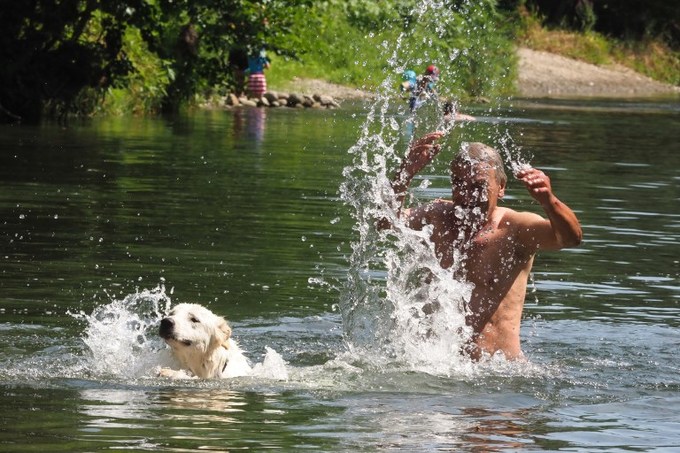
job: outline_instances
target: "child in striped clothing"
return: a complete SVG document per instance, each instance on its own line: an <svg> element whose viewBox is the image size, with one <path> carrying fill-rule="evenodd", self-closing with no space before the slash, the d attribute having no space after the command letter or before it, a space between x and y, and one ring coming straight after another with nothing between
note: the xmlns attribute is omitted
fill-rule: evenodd
<svg viewBox="0 0 680 453"><path fill-rule="evenodd" d="M248 90L251 97L260 99L267 90L266 78L264 74L264 70L269 68L270 64L269 60L266 56L264 49L263 49L256 55L252 55L248 57Z"/></svg>

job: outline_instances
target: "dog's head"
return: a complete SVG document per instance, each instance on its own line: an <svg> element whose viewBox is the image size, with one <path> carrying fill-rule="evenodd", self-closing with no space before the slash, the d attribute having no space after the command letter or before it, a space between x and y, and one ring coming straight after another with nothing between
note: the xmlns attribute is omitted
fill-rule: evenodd
<svg viewBox="0 0 680 453"><path fill-rule="evenodd" d="M197 304L185 304L177 304L170 312L168 316L161 320L159 334L180 358L185 355L205 355L220 347L228 348L231 330L224 318L216 315L206 308Z"/></svg>

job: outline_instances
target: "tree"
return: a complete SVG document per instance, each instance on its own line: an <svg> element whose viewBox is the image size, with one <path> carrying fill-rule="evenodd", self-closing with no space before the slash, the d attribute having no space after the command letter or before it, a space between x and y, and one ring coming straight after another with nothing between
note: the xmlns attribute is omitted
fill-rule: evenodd
<svg viewBox="0 0 680 453"><path fill-rule="evenodd" d="M62 116L75 111L86 114L93 104L78 104L84 98L101 96L107 87L119 85L125 82L125 76L134 70L124 51L124 35L128 26L138 29L148 48L166 62L171 70L171 84L167 91L166 107L173 109L193 95L229 81L227 56L230 48L236 45L266 46L273 52L295 54L296 38L288 34L292 23L300 17L311 0L292 2L277 0L0 0L0 119L6 121L38 121L45 111Z"/></svg>
<svg viewBox="0 0 680 453"><path fill-rule="evenodd" d="M23 1L1 0L0 5L0 119L9 120L36 121L47 107L60 116L72 109L79 94L86 87L102 89L114 83L116 79L131 69L121 51L124 26L148 23L151 9L144 0L110 1L84 0L41 0Z"/></svg>
<svg viewBox="0 0 680 453"><path fill-rule="evenodd" d="M664 0L566 0L562 1L546 0L498 0L499 5L507 9L513 9L520 5L524 5L536 11L543 16L548 24L578 28L592 29L615 38L638 40L650 37L662 37L667 43L676 48L680 45L680 9L676 2Z"/></svg>
<svg viewBox="0 0 680 453"><path fill-rule="evenodd" d="M174 80L169 88L165 105L168 110L173 110L193 95L222 86L228 86L232 81L228 58L229 50L235 47L243 47L254 53L264 47L270 51L295 57L298 48L297 37L290 32L294 23L304 19L304 14L313 1L307 0L293 2L276 0L162 0L161 7L163 17L162 38L153 45L164 58L173 61Z"/></svg>

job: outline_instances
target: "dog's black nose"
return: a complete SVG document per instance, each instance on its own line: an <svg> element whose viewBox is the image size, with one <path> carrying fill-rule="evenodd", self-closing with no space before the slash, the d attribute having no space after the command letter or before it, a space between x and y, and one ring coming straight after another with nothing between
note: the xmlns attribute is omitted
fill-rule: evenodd
<svg viewBox="0 0 680 453"><path fill-rule="evenodd" d="M161 321L159 329L159 334L162 338L166 338L171 337L174 329L174 320L170 318L165 318L161 320Z"/></svg>

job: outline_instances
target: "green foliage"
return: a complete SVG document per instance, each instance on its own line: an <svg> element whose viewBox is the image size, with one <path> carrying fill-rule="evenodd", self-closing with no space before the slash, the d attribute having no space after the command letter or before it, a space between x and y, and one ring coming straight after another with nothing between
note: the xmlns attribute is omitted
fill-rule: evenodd
<svg viewBox="0 0 680 453"><path fill-rule="evenodd" d="M143 113L177 109L187 102L227 92L234 84L228 55L233 48L254 52L264 47L273 58L273 68L267 73L272 85L281 85L296 76L320 78L333 82L394 93L402 71L410 68L421 74L426 66L433 63L442 70L438 89L443 96L492 96L511 93L515 68L512 33L518 30L509 18L517 17L518 6L526 5L548 14L539 21L552 20L585 30L576 41L566 33L557 52L599 63L619 53L634 67L677 81L678 53L662 43L677 43L677 26L680 10L660 0L640 4L640 0L571 0L563 3L546 0L405 0L398 2L387 0L133 0L0 0L0 120L38 120L45 110L54 115L90 114L94 112ZM662 40L643 39L652 43L640 50L637 46L614 44L589 29L604 29L621 36L664 36ZM524 19L520 28L524 40L535 28ZM653 50L654 60L644 57L645 50ZM497 12L497 4L506 10L503 16ZM640 11L639 15L625 14L630 10Z"/></svg>
<svg viewBox="0 0 680 453"><path fill-rule="evenodd" d="M595 13L592 2L588 1L581 1L576 4L575 10L577 22L581 30L587 32L591 32L594 28L597 21L597 16Z"/></svg>
<svg viewBox="0 0 680 453"><path fill-rule="evenodd" d="M680 51L671 49L665 42L658 40L647 40L631 42L616 42L613 47L612 53L616 62L620 63L652 78L661 81L680 87Z"/></svg>
<svg viewBox="0 0 680 453"><path fill-rule="evenodd" d="M415 29L422 38L420 49L416 47L415 52L410 55L418 61L419 55L430 55L430 60L446 72L442 77L443 81L449 80L447 88L455 95L492 96L509 93L512 89L514 61L514 48L510 33L503 25L502 18L495 9L495 1L487 0L480 0L475 2L459 1L447 2L449 10L443 14L436 10L429 11L424 20L420 20ZM447 72L450 76L444 77Z"/></svg>
<svg viewBox="0 0 680 453"><path fill-rule="evenodd" d="M76 102L84 88L102 89L111 85L116 78L127 73L130 69L129 63L120 52L125 24L142 24L148 12L147 4L142 0L113 1L75 0L50 0L18 1L2 0L0 7L0 116L8 119L38 120L44 108L48 107L56 114L62 115L71 110L79 108L80 103Z"/></svg>
<svg viewBox="0 0 680 453"><path fill-rule="evenodd" d="M335 5L324 5L318 7L303 21L297 24L293 34L300 37L297 58L275 59L268 77L275 86L281 79L282 74L284 80L297 76L320 78L337 83L366 88L374 88L380 81L388 65L384 56L386 47L383 43L392 41L397 35L397 30L385 29L383 33L377 34L352 25L342 11L343 7Z"/></svg>
<svg viewBox="0 0 680 453"><path fill-rule="evenodd" d="M486 0L473 2L461 1L437 2L441 5L437 9L419 2L390 2L378 0L356 0L352 1L330 1L317 5L309 19L295 29L295 33L303 37L304 48L300 52L300 61L275 61L270 76L274 85L280 81L275 74L284 73L283 81L295 74L307 77L323 77L330 81L376 90L388 75L394 82L383 89L394 92L403 70L412 69L421 74L430 63L439 66L443 73L437 88L445 96L492 96L509 93L512 89L514 58L511 36L495 9L495 0Z"/></svg>
<svg viewBox="0 0 680 453"><path fill-rule="evenodd" d="M132 71L123 77L113 86L108 87L103 96L103 101L91 110L100 111L112 114L146 114L159 112L163 101L167 96L167 89L174 75L169 61L163 60L156 54L150 51L147 44L142 38L139 29L130 27L126 30L123 40L122 51L126 56L132 67Z"/></svg>
<svg viewBox="0 0 680 453"><path fill-rule="evenodd" d="M242 48L251 53L265 47L271 52L294 56L294 41L288 40L291 28L305 10L309 1L290 2L281 0L159 0L158 32L150 41L150 48L159 54L161 59L173 62L171 66L173 77L168 87L164 103L165 109L174 110L196 95L207 96L215 89L226 91L233 83L228 56L231 49Z"/></svg>
<svg viewBox="0 0 680 453"><path fill-rule="evenodd" d="M675 85L680 84L680 52L672 48L662 39L645 39L638 41L626 41L615 39L594 31L586 32L580 32L572 31L561 28L550 28L544 25L546 18L536 13L520 7L518 14L517 40L522 44L531 48L555 53L595 64L609 64L616 63L630 68L653 79Z"/></svg>
<svg viewBox="0 0 680 453"><path fill-rule="evenodd" d="M660 0L565 0L561 1L549 0L499 0L500 6L512 12L518 8L525 8L541 16L546 25L582 31L594 31L614 39L632 42L653 39L659 40L677 50L680 45L680 9L676 1Z"/></svg>
<svg viewBox="0 0 680 453"><path fill-rule="evenodd" d="M229 85L228 52L235 47L258 49L265 44L273 53L294 54L295 40L288 40L292 26L308 5L310 1L258 0L42 0L26 1L0 0L0 62L0 119L36 121L46 109L53 114L62 116L71 113L88 114L98 105L105 93L109 94L116 109L127 110L126 103L141 101L133 110L144 111L155 110L160 101L166 109L174 109L197 94L203 95L217 87Z"/></svg>
<svg viewBox="0 0 680 453"><path fill-rule="evenodd" d="M411 18L412 13L419 2L412 0L404 0L400 2L396 2L388 0L332 0L321 6L328 11L334 11L346 18L349 24L364 31L371 30L375 30L383 31L387 28L400 27Z"/></svg>

